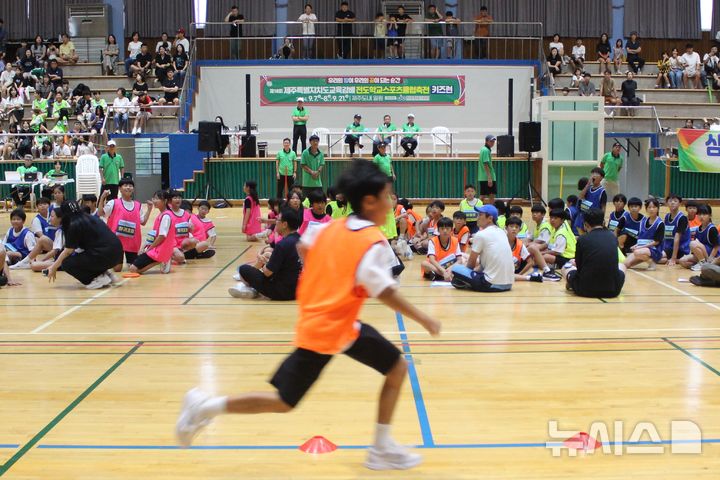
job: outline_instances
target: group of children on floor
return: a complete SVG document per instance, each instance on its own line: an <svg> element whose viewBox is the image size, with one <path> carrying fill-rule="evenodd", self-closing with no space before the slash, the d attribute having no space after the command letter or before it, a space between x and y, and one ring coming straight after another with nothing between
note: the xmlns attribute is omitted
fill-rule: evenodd
<svg viewBox="0 0 720 480"><path fill-rule="evenodd" d="M132 179L124 178L119 183L119 197L112 199L108 190L104 191L99 199L94 195L83 195L81 202L86 213L102 218L119 239L123 247L125 263L129 272L140 274L159 264L163 273L169 273L172 264L184 264L189 259L211 258L215 253L214 247L217 237L215 226L208 216L211 207L208 201L201 201L195 215L191 203L183 200L181 192L158 190L144 206L134 198L135 185ZM37 200L37 214L32 220L29 227L25 225L28 218L23 208L17 208L10 213L11 226L3 238L0 247L3 262L0 266L1 283L17 284L10 277L10 270L29 269L36 272L44 272L53 264L64 248L64 239L58 214L60 205L65 201L64 186L58 185L51 190L53 201L44 196ZM159 210L152 228L143 241L142 227L146 225L154 208ZM124 266L122 262L115 267L115 272L121 272Z"/></svg>

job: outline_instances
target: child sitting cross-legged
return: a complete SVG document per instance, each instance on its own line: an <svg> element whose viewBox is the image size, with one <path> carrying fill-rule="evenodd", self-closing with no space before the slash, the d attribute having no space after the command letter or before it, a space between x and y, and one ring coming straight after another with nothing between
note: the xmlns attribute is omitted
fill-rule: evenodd
<svg viewBox="0 0 720 480"><path fill-rule="evenodd" d="M313 228L322 224L329 223L332 219L326 212L326 197L322 189L314 189L309 192L308 197L310 204L310 208L304 209L303 214L302 224L298 230L299 235L303 235L309 228Z"/></svg>
<svg viewBox="0 0 720 480"><path fill-rule="evenodd" d="M428 280L437 280L452 281L452 276L451 267L460 261L462 254L459 242L453 235L453 221L446 217L441 217L437 223L438 235L431 238L428 243L427 252L427 259L421 263L421 270L424 278Z"/></svg>
<svg viewBox="0 0 720 480"><path fill-rule="evenodd" d="M36 238L29 229L24 226L26 219L26 214L21 208L17 208L10 213L11 226L8 230L2 242L6 253L7 263L11 265L19 262L29 255L35 246L36 242Z"/></svg>

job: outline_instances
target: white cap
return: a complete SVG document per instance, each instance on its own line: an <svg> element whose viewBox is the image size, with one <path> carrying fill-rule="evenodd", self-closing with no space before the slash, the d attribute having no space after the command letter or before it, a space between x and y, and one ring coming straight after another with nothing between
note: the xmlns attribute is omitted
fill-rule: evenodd
<svg viewBox="0 0 720 480"><path fill-rule="evenodd" d="M415 115L412 113L410 113L406 116L409 117L415 118Z"/></svg>
<svg viewBox="0 0 720 480"><path fill-rule="evenodd" d="M116 146L116 142L114 140L110 140L107 142L107 146L109 147L112 146Z"/></svg>
<svg viewBox="0 0 720 480"><path fill-rule="evenodd" d="M302 97L298 97L297 100L297 102L304 102L304 98Z"/></svg>

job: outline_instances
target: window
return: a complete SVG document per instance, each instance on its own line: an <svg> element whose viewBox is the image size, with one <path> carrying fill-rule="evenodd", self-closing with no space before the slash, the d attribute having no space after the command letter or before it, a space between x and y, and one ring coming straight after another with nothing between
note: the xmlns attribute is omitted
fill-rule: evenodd
<svg viewBox="0 0 720 480"><path fill-rule="evenodd" d="M700 0L701 4L701 31L710 31L712 27L713 0ZM715 4L715 8L720 8L720 4L716 5Z"/></svg>
<svg viewBox="0 0 720 480"><path fill-rule="evenodd" d="M207 0L194 0L194 16L196 24L198 24L198 28L203 28L206 21L207 13Z"/></svg>

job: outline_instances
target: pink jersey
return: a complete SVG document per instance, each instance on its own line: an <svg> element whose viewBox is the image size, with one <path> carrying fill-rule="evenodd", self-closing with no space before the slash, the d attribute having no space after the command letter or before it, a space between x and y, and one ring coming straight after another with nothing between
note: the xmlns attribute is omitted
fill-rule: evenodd
<svg viewBox="0 0 720 480"><path fill-rule="evenodd" d="M122 199L118 198L113 200L113 210L108 218L107 225L118 237L122 245L125 252L137 253L141 246L142 241L141 224L141 205L138 201L133 201L133 209L128 211Z"/></svg>
<svg viewBox="0 0 720 480"><path fill-rule="evenodd" d="M192 233L193 237L197 239L200 242L206 241L209 237L209 232L216 227L214 225L211 219L206 218L201 220L197 215L192 215L191 220L192 224L194 225L194 229Z"/></svg>
<svg viewBox="0 0 720 480"><path fill-rule="evenodd" d="M177 248L181 248L182 242L190 236L191 214L183 209L182 213L179 217L174 211L171 216L173 223L173 227L175 231L175 245Z"/></svg>
<svg viewBox="0 0 720 480"><path fill-rule="evenodd" d="M254 235L262 231L261 221L260 223L261 213L260 208L258 203L253 200L249 195L246 199L250 201L250 207L249 212L246 208L244 214L249 216L246 226L243 232L247 235Z"/></svg>
<svg viewBox="0 0 720 480"><path fill-rule="evenodd" d="M162 218L168 216L170 219L170 227L168 231L167 236L163 242L152 249L148 250L147 255L154 260L158 262L163 263L170 261L175 247L175 227L173 217L178 218L169 210L164 210L156 219L154 225L154 232L153 241L159 231L162 220Z"/></svg>
<svg viewBox="0 0 720 480"><path fill-rule="evenodd" d="M305 208L303 212L303 222L298 232L301 236L309 227L329 223L332 219L329 215L324 215L321 219L317 219L313 214L311 208Z"/></svg>

